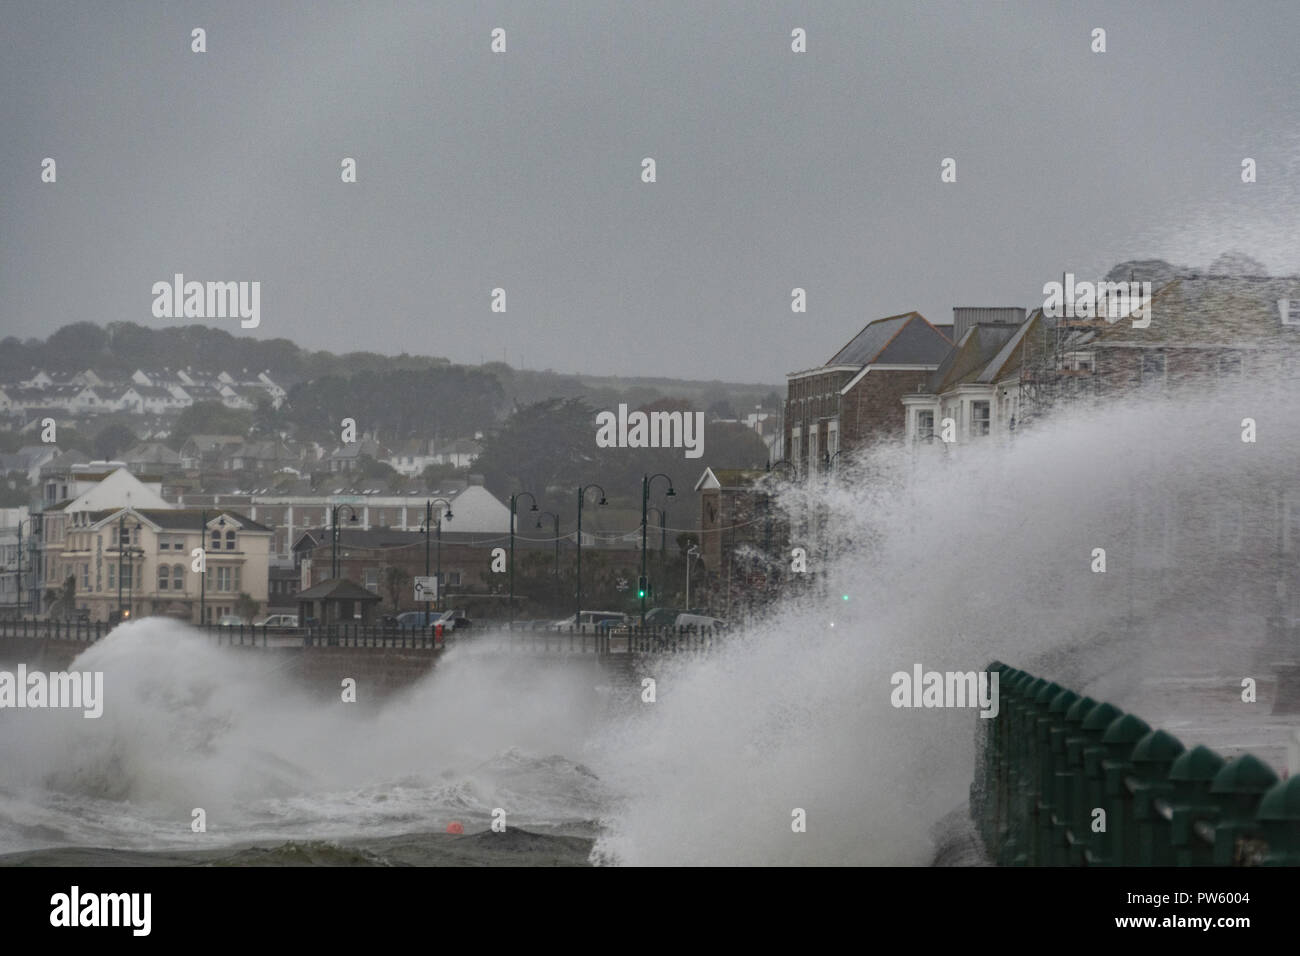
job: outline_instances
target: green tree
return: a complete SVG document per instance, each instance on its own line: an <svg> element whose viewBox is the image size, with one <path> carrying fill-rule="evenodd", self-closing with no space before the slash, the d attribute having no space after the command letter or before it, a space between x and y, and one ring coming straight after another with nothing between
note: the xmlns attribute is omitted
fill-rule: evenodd
<svg viewBox="0 0 1300 956"><path fill-rule="evenodd" d="M483 474L486 486L495 494L506 497L521 489L540 496L550 487L576 487L580 480L590 480L596 458L594 411L581 399L550 399L518 409L501 425L486 435L483 452L475 462L474 470Z"/></svg>
<svg viewBox="0 0 1300 956"><path fill-rule="evenodd" d="M395 613L400 607L402 595L406 590L411 581L411 577L407 571L399 566L389 566L383 569L382 578L384 587L389 596L392 609Z"/></svg>
<svg viewBox="0 0 1300 956"><path fill-rule="evenodd" d="M169 440L171 446L178 449L193 434L219 434L246 435L251 431L252 413L243 410L231 409L219 402L210 401L195 403L181 412L172 428Z"/></svg>
<svg viewBox="0 0 1300 956"><path fill-rule="evenodd" d="M358 468L362 476L366 478L374 478L392 480L398 478L398 472L385 462L380 461L367 454L358 455Z"/></svg>
<svg viewBox="0 0 1300 956"><path fill-rule="evenodd" d="M75 616L76 588L76 577L70 574L58 588L47 588L44 595L49 617L56 620L66 620Z"/></svg>
<svg viewBox="0 0 1300 956"><path fill-rule="evenodd" d="M246 623L250 623L259 612L261 604L246 592L241 592L233 606L233 612Z"/></svg>
<svg viewBox="0 0 1300 956"><path fill-rule="evenodd" d="M124 424L111 424L99 431L93 439L93 445L95 456L100 459L108 460L129 449L138 443L139 439L135 432Z"/></svg>

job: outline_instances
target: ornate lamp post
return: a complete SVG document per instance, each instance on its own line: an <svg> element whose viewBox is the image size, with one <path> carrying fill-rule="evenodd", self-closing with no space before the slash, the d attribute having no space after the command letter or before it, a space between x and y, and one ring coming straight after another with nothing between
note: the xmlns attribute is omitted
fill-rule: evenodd
<svg viewBox="0 0 1300 956"><path fill-rule="evenodd" d="M555 570L554 568L557 608L559 608L561 599L560 590L560 548L559 525L559 516L552 512L546 511L539 514L535 527L539 529L542 527L542 518L549 516L553 519L554 525L553 532L555 556Z"/></svg>
<svg viewBox="0 0 1300 956"><path fill-rule="evenodd" d="M576 593L577 601L575 619L575 625L581 626L581 597L582 589L581 566L582 540L581 541L583 508L586 492L593 488L597 489L601 496L597 504L603 506L607 504L606 492L600 485L592 483L578 488L577 533L576 541L577 551Z"/></svg>
<svg viewBox="0 0 1300 956"><path fill-rule="evenodd" d="M30 516L19 521L17 527L17 553L16 586L17 615L20 620L22 618L23 598L22 577L23 565L23 525L27 523L32 529L38 527L39 516ZM37 536L32 533L32 537Z"/></svg>
<svg viewBox="0 0 1300 956"><path fill-rule="evenodd" d="M444 513L440 508L436 523L437 555L437 602L436 607L440 609L442 594L441 567L441 528L444 517L449 521L454 518L449 499L440 497L426 501L426 514L424 523L421 530L425 537L425 566L424 571L426 579L430 573L430 559L429 550L430 528L433 523L433 505L441 503L447 507Z"/></svg>
<svg viewBox="0 0 1300 956"><path fill-rule="evenodd" d="M670 476L662 473L657 473L652 476L643 475L641 534L642 539L641 556L641 577L638 589L640 604L640 623L643 629L645 624L646 602L648 587L646 560L647 548L646 544L649 490L654 480L661 477L667 481L669 486L665 497L674 497L675 493Z"/></svg>
<svg viewBox="0 0 1300 956"><path fill-rule="evenodd" d="M340 574L338 560L339 518L342 510L346 509L349 514L348 523L356 523L358 519L354 509L349 504L335 505L331 510L332 549L331 554L331 578L337 578Z"/></svg>
<svg viewBox="0 0 1300 956"><path fill-rule="evenodd" d="M517 502L521 497L528 497L531 502L530 512L538 512L538 506L535 498L530 492L522 492L511 495L510 502L509 568L509 598L510 614L509 619L512 630L515 620L514 593L514 549Z"/></svg>
<svg viewBox="0 0 1300 956"><path fill-rule="evenodd" d="M205 610L206 588L207 549L207 520L208 511L204 509L201 513L200 548L203 552L203 570L200 574L200 625L206 624ZM218 519L218 527L225 527L224 515Z"/></svg>

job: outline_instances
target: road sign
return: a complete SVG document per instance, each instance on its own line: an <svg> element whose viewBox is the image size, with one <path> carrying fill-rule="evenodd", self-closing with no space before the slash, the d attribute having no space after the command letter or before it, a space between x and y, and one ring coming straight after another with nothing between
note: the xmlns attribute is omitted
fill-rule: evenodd
<svg viewBox="0 0 1300 956"><path fill-rule="evenodd" d="M436 601L438 597L437 580L436 576L426 577L425 576L414 577L415 601Z"/></svg>

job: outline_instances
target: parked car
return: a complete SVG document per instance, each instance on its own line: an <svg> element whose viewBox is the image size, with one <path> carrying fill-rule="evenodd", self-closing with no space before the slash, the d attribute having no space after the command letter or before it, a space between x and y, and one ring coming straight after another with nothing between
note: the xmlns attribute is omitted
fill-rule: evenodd
<svg viewBox="0 0 1300 956"><path fill-rule="evenodd" d="M718 631L726 628L727 624L724 620L710 616L695 614L678 614L673 626L678 629L685 629L689 631L700 631L709 630Z"/></svg>
<svg viewBox="0 0 1300 956"><path fill-rule="evenodd" d="M466 616L466 612L462 609L451 609L443 613L433 624L443 624L443 631L445 635L453 631L462 631L472 627L472 621Z"/></svg>
<svg viewBox="0 0 1300 956"><path fill-rule="evenodd" d="M297 615L291 614L273 614L267 616L261 620L254 622L254 626L273 628L297 628L299 625Z"/></svg>
<svg viewBox="0 0 1300 956"><path fill-rule="evenodd" d="M681 614L686 612L680 609L674 608L657 607L647 611L645 619L645 627L652 629L659 629L673 626L677 617Z"/></svg>
<svg viewBox="0 0 1300 956"><path fill-rule="evenodd" d="M398 614L394 620L395 626L403 628L417 628L430 627L442 617L442 612L432 611L408 611Z"/></svg>
<svg viewBox="0 0 1300 956"><path fill-rule="evenodd" d="M583 611L577 615L573 615L555 622L550 626L551 630L566 631L573 627L578 626L590 631L603 621L613 621L620 625L628 622L628 616L622 612L602 611Z"/></svg>

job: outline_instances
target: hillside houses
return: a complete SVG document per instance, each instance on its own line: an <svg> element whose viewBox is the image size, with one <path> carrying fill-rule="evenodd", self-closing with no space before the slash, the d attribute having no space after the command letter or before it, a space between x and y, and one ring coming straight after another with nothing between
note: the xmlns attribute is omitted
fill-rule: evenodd
<svg viewBox="0 0 1300 956"><path fill-rule="evenodd" d="M0 415L27 420L41 413L83 416L120 412L141 416L173 414L198 402L215 401L233 409L252 410L265 398L278 409L288 393L265 372L242 372L239 378L224 370L201 372L194 370L137 370L121 380L107 380L90 368L68 376L57 377L42 370L36 370L16 381L0 382Z"/></svg>

